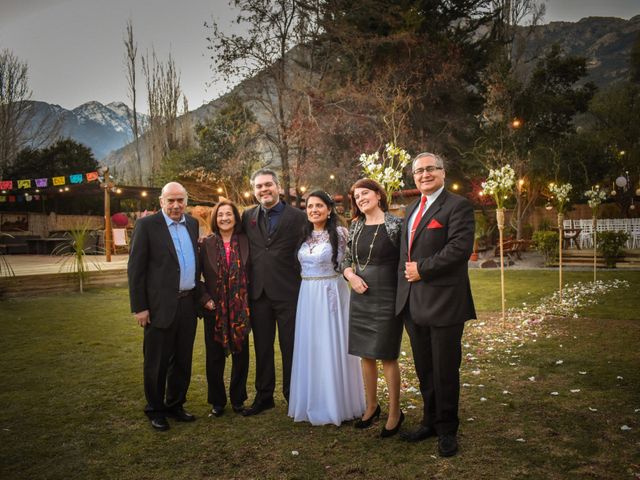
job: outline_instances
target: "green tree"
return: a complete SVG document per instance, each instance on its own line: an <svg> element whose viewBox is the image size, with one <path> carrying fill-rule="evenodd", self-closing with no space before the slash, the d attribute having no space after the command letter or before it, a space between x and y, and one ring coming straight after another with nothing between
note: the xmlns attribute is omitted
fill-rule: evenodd
<svg viewBox="0 0 640 480"><path fill-rule="evenodd" d="M99 165L92 152L89 148L78 142L71 139L61 139L48 147L41 149L26 148L19 152L14 166L9 169L7 177L12 178L35 178L50 177L90 172L96 170Z"/></svg>
<svg viewBox="0 0 640 480"><path fill-rule="evenodd" d="M585 58L564 55L559 47L553 46L537 63L529 77L521 81L505 70L494 78L502 78L501 82L490 83L484 117L479 134L479 140L470 158L489 168L508 163L513 167L519 180L515 200L514 214L511 218L519 239L522 235L524 220L550 181L567 180L561 176L562 170L561 153L565 144L575 132L575 118L577 114L585 112L596 89L590 82L581 86L577 84L587 75ZM507 64L503 64L503 69L509 68Z"/></svg>
<svg viewBox="0 0 640 480"><path fill-rule="evenodd" d="M257 151L257 143L261 135L261 128L252 112L237 95L230 95L221 109L213 118L195 126L198 142L198 148L173 150L163 158L159 176L163 183L178 178L193 185L189 191L200 192L194 194L201 197L202 201L211 201L212 196L219 194L217 187L223 188L223 193L240 203L246 200L243 194L248 188L250 175L260 161Z"/></svg>
<svg viewBox="0 0 640 480"><path fill-rule="evenodd" d="M322 0L230 0L229 4L240 11L235 23L244 26L244 34L224 34L215 23L211 25L212 33L208 39L215 78L233 78L248 79L245 90L245 100L253 102L260 107L266 118L263 124L263 136L274 149L282 167L282 182L286 199L289 200L290 177L293 157L297 152L292 138L292 126L299 113L308 106L307 91L320 80L316 63L319 29L318 20Z"/></svg>

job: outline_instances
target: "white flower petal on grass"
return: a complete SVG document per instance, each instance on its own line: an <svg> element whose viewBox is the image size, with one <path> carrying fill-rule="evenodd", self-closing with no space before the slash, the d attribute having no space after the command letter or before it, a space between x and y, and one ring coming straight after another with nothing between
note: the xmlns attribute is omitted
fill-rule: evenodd
<svg viewBox="0 0 640 480"><path fill-rule="evenodd" d="M510 395L512 393L507 390L504 390L502 393L506 395Z"/></svg>
<svg viewBox="0 0 640 480"><path fill-rule="evenodd" d="M619 380L623 380L623 377L621 376L617 376L616 379Z"/></svg>
<svg viewBox="0 0 640 480"><path fill-rule="evenodd" d="M597 412L598 410L598 409L590 407L587 408L592 412Z"/></svg>
<svg viewBox="0 0 640 480"><path fill-rule="evenodd" d="M585 375L588 373L585 371L579 371L578 373L581 375Z"/></svg>
<svg viewBox="0 0 640 480"><path fill-rule="evenodd" d="M473 370L471 373L474 375L478 375L482 372L479 370Z"/></svg>
<svg viewBox="0 0 640 480"><path fill-rule="evenodd" d="M409 409L415 409L418 408L414 405L408 405L404 408Z"/></svg>
<svg viewBox="0 0 640 480"><path fill-rule="evenodd" d="M563 364L563 360L558 360L554 363L557 365L561 365Z"/></svg>
<svg viewBox="0 0 640 480"><path fill-rule="evenodd" d="M558 396L559 394L559 392L555 391L551 392L550 391L550 395L554 396Z"/></svg>
<svg viewBox="0 0 640 480"><path fill-rule="evenodd" d="M532 377L528 377L528 380L533 382L537 381L536 380L535 376L530 376Z"/></svg>
<svg viewBox="0 0 640 480"><path fill-rule="evenodd" d="M634 410L634 413L640 413L640 408L638 408Z"/></svg>
<svg viewBox="0 0 640 480"><path fill-rule="evenodd" d="M519 442L525 442L527 441L523 438L517 438L516 441Z"/></svg>
<svg viewBox="0 0 640 480"><path fill-rule="evenodd" d="M483 402L487 401L487 398L483 397L482 398L481 396L480 401Z"/></svg>
<svg viewBox="0 0 640 480"><path fill-rule="evenodd" d="M300 453L296 450L292 450L291 453L292 456L298 456L299 454Z"/></svg>
<svg viewBox="0 0 640 480"><path fill-rule="evenodd" d="M462 387L469 387L472 385L468 383L464 383L463 382Z"/></svg>
<svg viewBox="0 0 640 480"><path fill-rule="evenodd" d="M623 425L619 428L623 431L627 431L632 430L630 429L632 428L627 425Z"/></svg>
<svg viewBox="0 0 640 480"><path fill-rule="evenodd" d="M470 417L466 419L468 420L466 421L470 422L475 421L475 418L471 417Z"/></svg>
<svg viewBox="0 0 640 480"><path fill-rule="evenodd" d="M578 389L571 389L570 392L573 393L578 393L582 390Z"/></svg>

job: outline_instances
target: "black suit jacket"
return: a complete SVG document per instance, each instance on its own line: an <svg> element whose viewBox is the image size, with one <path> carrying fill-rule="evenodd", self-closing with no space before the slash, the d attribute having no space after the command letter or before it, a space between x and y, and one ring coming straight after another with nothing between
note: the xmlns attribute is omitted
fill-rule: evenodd
<svg viewBox="0 0 640 480"><path fill-rule="evenodd" d="M411 261L417 262L421 280L409 283L404 276L405 264L408 260L408 221L419 203L419 199L407 208L402 230L396 303L396 313L400 314L408 303L412 320L418 325L427 326L447 326L462 323L476 316L468 274L468 261L473 248L475 224L474 213L471 203L463 197L443 190L433 205L429 207L419 223L414 236L411 253ZM437 222L442 228L428 228L430 224L435 227Z"/></svg>
<svg viewBox="0 0 640 480"><path fill-rule="evenodd" d="M151 326L159 328L168 328L174 319L178 304L178 295L180 279L180 267L173 241L162 212L140 219L136 222L130 245L130 251L128 265L128 277L131 309L134 313L146 310L150 311ZM194 280L196 284L200 276L199 272L197 243L198 233L198 222L190 216L185 215L186 225L193 245L196 264L196 276Z"/></svg>
<svg viewBox="0 0 640 480"><path fill-rule="evenodd" d="M265 292L268 298L274 300L296 302L301 282L299 265L296 258L296 251L306 220L306 215L301 211L286 204L276 229L270 236L266 231L259 217L260 207L258 206L244 211L242 217L243 229L249 240L251 264L250 275L251 281L249 289L251 299L256 300Z"/></svg>

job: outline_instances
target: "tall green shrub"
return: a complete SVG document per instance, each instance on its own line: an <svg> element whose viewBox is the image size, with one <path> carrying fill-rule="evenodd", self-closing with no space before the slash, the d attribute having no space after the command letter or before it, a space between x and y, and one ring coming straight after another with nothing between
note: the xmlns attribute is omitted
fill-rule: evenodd
<svg viewBox="0 0 640 480"><path fill-rule="evenodd" d="M622 231L606 231L602 232L598 232L597 239L597 248L603 256L607 267L612 268L616 267L617 260L621 255L625 244L629 237L627 232Z"/></svg>
<svg viewBox="0 0 640 480"><path fill-rule="evenodd" d="M545 265L548 265L557 260L559 252L558 247L559 239L558 232L539 230L534 233L532 238L535 249L543 255L545 260Z"/></svg>

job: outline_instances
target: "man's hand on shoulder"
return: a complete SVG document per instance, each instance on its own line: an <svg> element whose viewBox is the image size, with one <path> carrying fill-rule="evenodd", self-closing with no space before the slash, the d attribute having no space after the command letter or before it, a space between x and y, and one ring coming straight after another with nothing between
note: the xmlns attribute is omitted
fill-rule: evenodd
<svg viewBox="0 0 640 480"><path fill-rule="evenodd" d="M149 310L145 310L140 312L134 313L134 317L136 320L139 326L143 327L151 323L150 319Z"/></svg>

